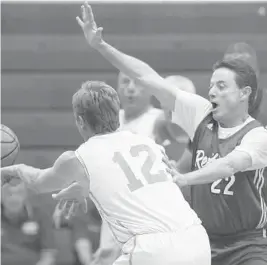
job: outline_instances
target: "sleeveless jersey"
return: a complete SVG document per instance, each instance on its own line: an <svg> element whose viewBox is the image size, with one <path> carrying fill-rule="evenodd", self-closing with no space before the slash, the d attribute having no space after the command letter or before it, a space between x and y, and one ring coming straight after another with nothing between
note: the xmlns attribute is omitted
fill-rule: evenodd
<svg viewBox="0 0 267 265"><path fill-rule="evenodd" d="M157 120L163 113L162 110L151 107L145 112L138 117L132 120L128 121L125 120L124 111L125 110L121 110L119 115L120 121L120 128L124 130L128 130L132 132L147 136L153 139L155 138L154 131L154 127Z"/></svg>
<svg viewBox="0 0 267 265"><path fill-rule="evenodd" d="M126 131L119 131L105 135L93 137L83 144L77 149L76 154L86 170L90 181L90 195L99 211L102 218L106 220L115 238L119 243L123 244L133 236L150 233L177 231L184 229L192 225L201 223L197 216L185 200L180 190L166 171L166 167L162 160L163 157L161 147L155 143L152 139Z"/></svg>
<svg viewBox="0 0 267 265"><path fill-rule="evenodd" d="M209 235L228 235L255 229L263 228L267 221L267 214L266 201L264 198L264 189L263 191L265 177L267 172L266 168L261 168L263 169L241 172L239 172L228 178L216 180L212 183L200 185L191 186L191 199L192 207L196 212L201 220ZM192 164L194 170L204 167L208 163L213 160L226 155L232 151L235 147L239 145L244 135L254 128L261 126L258 121L254 120L249 123L229 138L223 139L218 139L218 131L217 124L212 118L210 114L199 126L196 132L193 142L193 159Z"/></svg>

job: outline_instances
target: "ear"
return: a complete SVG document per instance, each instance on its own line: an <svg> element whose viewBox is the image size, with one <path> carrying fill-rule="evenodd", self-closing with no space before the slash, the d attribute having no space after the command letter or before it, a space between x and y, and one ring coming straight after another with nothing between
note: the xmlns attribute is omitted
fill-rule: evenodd
<svg viewBox="0 0 267 265"><path fill-rule="evenodd" d="M85 123L83 117L79 115L77 117L77 121L80 127L83 128L85 127Z"/></svg>
<svg viewBox="0 0 267 265"><path fill-rule="evenodd" d="M252 90L250 86L247 86L241 89L241 101L243 101L248 100L250 95L252 92Z"/></svg>

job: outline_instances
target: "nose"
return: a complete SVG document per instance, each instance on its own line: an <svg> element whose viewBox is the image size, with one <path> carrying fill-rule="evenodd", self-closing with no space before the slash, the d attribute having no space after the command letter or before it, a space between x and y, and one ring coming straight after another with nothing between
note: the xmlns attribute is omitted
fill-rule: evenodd
<svg viewBox="0 0 267 265"><path fill-rule="evenodd" d="M215 86L212 86L210 89L208 94L210 99L214 99L216 94L216 90Z"/></svg>
<svg viewBox="0 0 267 265"><path fill-rule="evenodd" d="M134 81L130 81L126 89L126 93L129 94L134 94L136 89L135 90L135 85Z"/></svg>

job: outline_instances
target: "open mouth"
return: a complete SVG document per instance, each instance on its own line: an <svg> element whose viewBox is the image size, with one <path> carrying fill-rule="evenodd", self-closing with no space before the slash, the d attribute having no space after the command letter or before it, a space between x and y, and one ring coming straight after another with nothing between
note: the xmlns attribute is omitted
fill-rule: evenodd
<svg viewBox="0 0 267 265"><path fill-rule="evenodd" d="M213 110L215 110L218 106L218 104L214 102L211 102Z"/></svg>
<svg viewBox="0 0 267 265"><path fill-rule="evenodd" d="M127 99L128 102L133 103L135 100L136 99L132 96L128 96Z"/></svg>

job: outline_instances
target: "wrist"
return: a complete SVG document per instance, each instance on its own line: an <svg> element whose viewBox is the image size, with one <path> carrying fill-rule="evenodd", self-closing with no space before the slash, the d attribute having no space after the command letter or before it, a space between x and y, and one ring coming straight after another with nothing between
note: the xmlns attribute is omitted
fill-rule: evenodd
<svg viewBox="0 0 267 265"><path fill-rule="evenodd" d="M181 187L186 186L187 186L191 185L190 180L189 173L185 174L183 174L181 180L179 180L180 184L180 186L183 186Z"/></svg>
<svg viewBox="0 0 267 265"><path fill-rule="evenodd" d="M91 47L100 52L106 49L107 45L107 43L102 39L96 42L91 44Z"/></svg>

